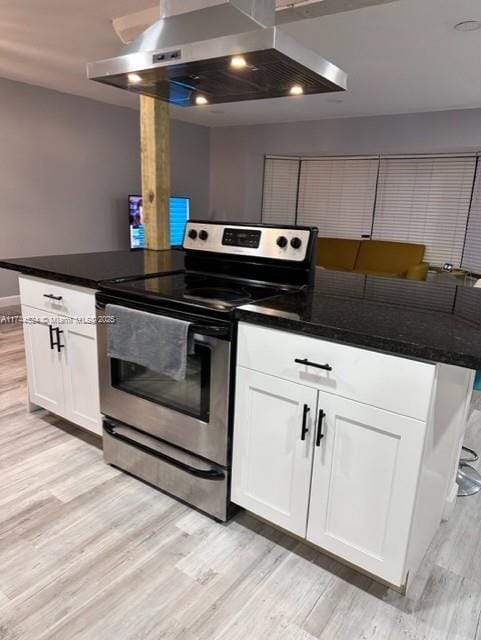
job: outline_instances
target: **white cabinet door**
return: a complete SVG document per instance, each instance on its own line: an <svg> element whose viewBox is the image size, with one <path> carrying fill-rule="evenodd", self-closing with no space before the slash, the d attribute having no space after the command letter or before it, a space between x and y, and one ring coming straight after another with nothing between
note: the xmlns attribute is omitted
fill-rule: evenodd
<svg viewBox="0 0 481 640"><path fill-rule="evenodd" d="M24 322L24 335L26 346L26 355L29 397L31 402L60 415L65 414L61 354L56 347L52 347L51 338L56 342L56 333L52 334L53 321L49 323L49 318L45 313L23 305L22 310L24 318L30 318L39 317L40 322Z"/></svg>
<svg viewBox="0 0 481 640"><path fill-rule="evenodd" d="M93 325L83 325L72 322L63 327L64 332L60 338L64 341L63 358L63 369L66 407L69 420L99 435L102 433L102 422L100 412L97 346L95 331Z"/></svg>
<svg viewBox="0 0 481 640"><path fill-rule="evenodd" d="M238 366L236 384L236 404L234 428L232 482L232 501L254 513L300 536L305 537L313 450L314 423L317 395L316 390L247 369ZM302 432L304 416L305 420L304 440Z"/></svg>
<svg viewBox="0 0 481 640"><path fill-rule="evenodd" d="M319 391L318 411L324 411L323 437L315 448L307 536L308 540L359 567L395 585L401 586L405 581L405 563L426 425L422 422Z"/></svg>

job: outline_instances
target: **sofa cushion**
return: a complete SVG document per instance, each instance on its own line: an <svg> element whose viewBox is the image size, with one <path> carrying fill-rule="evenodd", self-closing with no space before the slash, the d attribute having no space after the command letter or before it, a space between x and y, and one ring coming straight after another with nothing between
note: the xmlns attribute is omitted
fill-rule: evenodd
<svg viewBox="0 0 481 640"><path fill-rule="evenodd" d="M342 270L353 270L356 262L361 242L360 240L333 238L318 238L317 255L317 265L328 268Z"/></svg>
<svg viewBox="0 0 481 640"><path fill-rule="evenodd" d="M405 274L410 266L422 263L425 251L425 246L420 244L416 244L371 240L362 241L359 251L355 266L356 271L366 271L387 272L395 274Z"/></svg>

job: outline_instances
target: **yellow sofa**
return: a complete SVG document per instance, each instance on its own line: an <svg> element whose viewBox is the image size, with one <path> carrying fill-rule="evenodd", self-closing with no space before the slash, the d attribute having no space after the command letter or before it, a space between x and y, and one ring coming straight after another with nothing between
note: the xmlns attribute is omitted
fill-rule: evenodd
<svg viewBox="0 0 481 640"><path fill-rule="evenodd" d="M413 280L426 280L429 265L423 259L425 251L425 245L408 243L368 240L359 240L332 238L318 238L317 265L329 269L344 271L350 271L374 275L405 278Z"/></svg>

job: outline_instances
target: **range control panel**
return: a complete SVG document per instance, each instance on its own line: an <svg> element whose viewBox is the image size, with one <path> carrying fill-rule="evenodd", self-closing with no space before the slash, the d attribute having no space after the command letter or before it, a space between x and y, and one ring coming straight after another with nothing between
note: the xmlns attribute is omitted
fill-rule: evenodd
<svg viewBox="0 0 481 640"><path fill-rule="evenodd" d="M207 223L191 221L187 225L183 245L184 249L218 253L223 253L253 257L295 261L305 261L311 232L307 228L257 227L236 224L230 225L223 223Z"/></svg>
<svg viewBox="0 0 481 640"><path fill-rule="evenodd" d="M261 231L259 230L249 230L237 228L225 228L223 233L222 242L224 246L254 248L256 249L260 247Z"/></svg>

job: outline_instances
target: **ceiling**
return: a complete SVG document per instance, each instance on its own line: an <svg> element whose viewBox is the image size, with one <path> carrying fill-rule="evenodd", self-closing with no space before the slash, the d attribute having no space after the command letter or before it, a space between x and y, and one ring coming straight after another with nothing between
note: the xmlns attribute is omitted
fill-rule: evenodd
<svg viewBox="0 0 481 640"><path fill-rule="evenodd" d="M211 126L299 121L331 117L345 117L481 107L481 31L462 33L452 28L456 23L466 20L481 20L481 2L477 0L400 0L392 3L296 22L282 27L306 46L314 49L349 73L349 90L344 94L305 96L183 109L172 108L172 117L195 123ZM127 107L137 107L137 98L123 91L99 85L87 80L85 74L85 62L117 55L120 43L112 28L111 18L152 7L151 0L0 0L0 76Z"/></svg>

